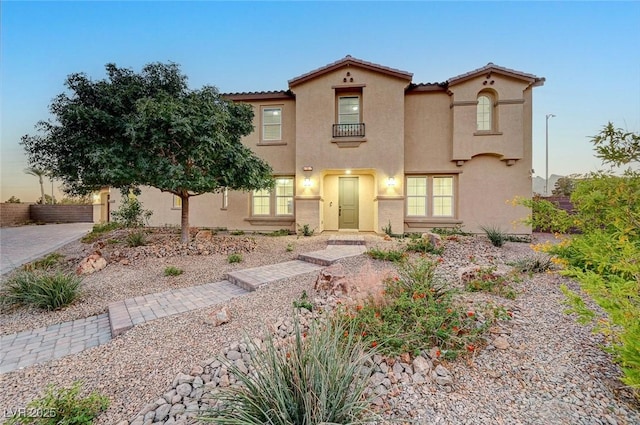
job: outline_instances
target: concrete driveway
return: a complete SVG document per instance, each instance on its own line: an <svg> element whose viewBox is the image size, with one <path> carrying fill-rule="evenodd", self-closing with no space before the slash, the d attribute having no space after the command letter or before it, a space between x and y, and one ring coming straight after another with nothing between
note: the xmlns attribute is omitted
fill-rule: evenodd
<svg viewBox="0 0 640 425"><path fill-rule="evenodd" d="M22 265L47 254L70 242L78 239L92 229L93 223L71 223L67 224L55 224L0 228L0 276Z"/></svg>

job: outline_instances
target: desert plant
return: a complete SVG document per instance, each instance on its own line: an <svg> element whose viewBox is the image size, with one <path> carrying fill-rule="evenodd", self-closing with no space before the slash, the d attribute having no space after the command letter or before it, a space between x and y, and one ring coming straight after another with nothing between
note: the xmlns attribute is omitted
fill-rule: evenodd
<svg viewBox="0 0 640 425"><path fill-rule="evenodd" d="M303 308L308 309L306 310L312 311L313 309L313 305L309 299L308 295L305 289L302 293L300 299L296 300L293 301L293 306L298 309Z"/></svg>
<svg viewBox="0 0 640 425"><path fill-rule="evenodd" d="M432 228L432 232L438 234L442 236L449 236L453 235L466 236L470 236L474 234L472 233L463 231L462 226L458 225L457 225L453 227L441 228Z"/></svg>
<svg viewBox="0 0 640 425"><path fill-rule="evenodd" d="M309 224L305 224L303 225L298 225L298 229L299 233L306 237L312 236L314 233L315 232L315 228L313 229L312 230Z"/></svg>
<svg viewBox="0 0 640 425"><path fill-rule="evenodd" d="M507 235L499 227L493 226L481 226L481 228L485 233L491 242L493 246L498 247L502 247L507 239Z"/></svg>
<svg viewBox="0 0 640 425"><path fill-rule="evenodd" d="M243 235L245 235L245 232L241 230L235 230L230 232L230 235L238 236Z"/></svg>
<svg viewBox="0 0 640 425"><path fill-rule="evenodd" d="M141 232L134 232L127 235L126 240L127 246L132 247L137 247L146 245L147 242L145 233Z"/></svg>
<svg viewBox="0 0 640 425"><path fill-rule="evenodd" d="M359 335L353 327L337 321L327 320L313 325L304 333L296 320L293 340L284 346L269 337L261 348L252 340L248 341L249 349L254 355L255 373L244 373L233 364L228 364L229 370L242 385L225 388L215 395L220 404L201 419L219 424L236 424L240 425L263 424L281 425L304 424L364 424L376 421L369 407L372 401L365 397L369 374L362 374L375 351L363 346Z"/></svg>
<svg viewBox="0 0 640 425"><path fill-rule="evenodd" d="M152 214L152 210L144 210L142 207L142 203L136 198L132 196L123 196L123 201L119 208L111 213L114 222L119 223L125 227L142 227L150 218Z"/></svg>
<svg viewBox="0 0 640 425"><path fill-rule="evenodd" d="M287 229L278 229L280 230L276 230L269 233L267 233L267 236L279 237L282 236L288 236L290 233L291 232Z"/></svg>
<svg viewBox="0 0 640 425"><path fill-rule="evenodd" d="M22 270L15 274L4 283L1 292L1 296L3 303L9 304L28 305L47 310L55 310L66 306L72 303L79 296L80 290L81 278L74 274L57 271L52 272L39 270L29 271Z"/></svg>
<svg viewBox="0 0 640 425"><path fill-rule="evenodd" d="M406 255L403 251L399 250L386 250L375 248L371 248L365 253L374 259L386 261L399 262L403 261L406 257Z"/></svg>
<svg viewBox="0 0 640 425"><path fill-rule="evenodd" d="M389 221L387 225L382 227L383 232L387 235L391 237L393 236L391 221L389 219Z"/></svg>
<svg viewBox="0 0 640 425"><path fill-rule="evenodd" d="M466 283L465 287L468 291L473 292L486 291L510 299L515 299L517 294L506 277L496 272L496 267L479 267L476 271L474 276Z"/></svg>
<svg viewBox="0 0 640 425"><path fill-rule="evenodd" d="M519 272L524 273L542 273L550 270L553 268L553 264L552 257L547 255L533 255L529 256L523 257L507 264L513 267Z"/></svg>
<svg viewBox="0 0 640 425"><path fill-rule="evenodd" d="M118 223L114 222L110 222L106 223L100 223L94 225L91 232L84 236L81 240L84 243L90 243L94 242L101 237L107 233L113 230L120 228L122 226Z"/></svg>
<svg viewBox="0 0 640 425"><path fill-rule="evenodd" d="M169 266L164 269L164 275L167 276L177 276L183 274L184 271L181 269L174 266Z"/></svg>
<svg viewBox="0 0 640 425"><path fill-rule="evenodd" d="M63 254L57 253L51 253L40 259L30 263L23 265L23 270L31 271L34 270L48 270L60 266L60 260L64 258Z"/></svg>
<svg viewBox="0 0 640 425"><path fill-rule="evenodd" d="M233 253L228 256L228 263L232 264L233 263L238 263L242 261L243 259L241 254L239 253Z"/></svg>
<svg viewBox="0 0 640 425"><path fill-rule="evenodd" d="M48 425L87 425L92 424L94 419L109 406L109 398L94 392L85 397L80 397L81 383L76 381L71 387L59 389L52 385L48 386L46 393L42 398L29 402L23 412L14 414L8 421L9 425L27 424Z"/></svg>
<svg viewBox="0 0 640 425"><path fill-rule="evenodd" d="M440 255L444 252L444 247L437 247L432 244L428 239L420 237L416 237L418 238L413 238L408 242L406 247L407 251L423 253L429 253L433 254Z"/></svg>

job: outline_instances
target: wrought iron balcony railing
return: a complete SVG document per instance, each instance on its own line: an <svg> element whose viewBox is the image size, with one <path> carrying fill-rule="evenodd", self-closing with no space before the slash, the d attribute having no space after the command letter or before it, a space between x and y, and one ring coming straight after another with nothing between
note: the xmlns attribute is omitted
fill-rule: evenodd
<svg viewBox="0 0 640 425"><path fill-rule="evenodd" d="M333 124L333 138L342 137L365 137L365 123L356 123L354 124Z"/></svg>

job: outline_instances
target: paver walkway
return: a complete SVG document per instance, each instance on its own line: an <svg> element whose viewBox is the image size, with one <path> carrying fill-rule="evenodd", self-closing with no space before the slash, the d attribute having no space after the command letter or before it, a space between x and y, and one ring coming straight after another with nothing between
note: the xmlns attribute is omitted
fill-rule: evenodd
<svg viewBox="0 0 640 425"><path fill-rule="evenodd" d="M326 249L300 255L298 260L231 272L227 274L227 280L136 297L109 304L108 313L13 334L0 336L0 373L6 373L18 369L80 352L91 347L103 344L138 324L168 316L219 304L275 281L316 271L343 258L362 254L365 250L363 236L352 235L344 239L339 236L331 238Z"/></svg>

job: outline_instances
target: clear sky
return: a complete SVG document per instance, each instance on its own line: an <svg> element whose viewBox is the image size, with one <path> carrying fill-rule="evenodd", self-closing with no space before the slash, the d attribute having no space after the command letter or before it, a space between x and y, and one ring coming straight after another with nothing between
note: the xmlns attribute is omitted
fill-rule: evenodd
<svg viewBox="0 0 640 425"><path fill-rule="evenodd" d="M1 4L1 202L14 195L25 201L34 201L40 196L37 178L23 173L27 161L19 142L21 136L33 132L36 121L48 118L48 106L54 96L64 91L65 76L81 71L96 79L105 78L104 65L110 62L139 71L146 62L171 61L180 64L192 88L215 84L222 92L287 90L287 80L352 54L356 58L411 72L415 83L439 82L491 63L547 78L544 86L534 89L533 128L535 175L545 176L545 114L556 114L549 122L549 174L583 173L601 168L588 140L609 121L630 131L640 131L640 2L179 2L150 1L140 2L36 2L4 0Z"/></svg>

